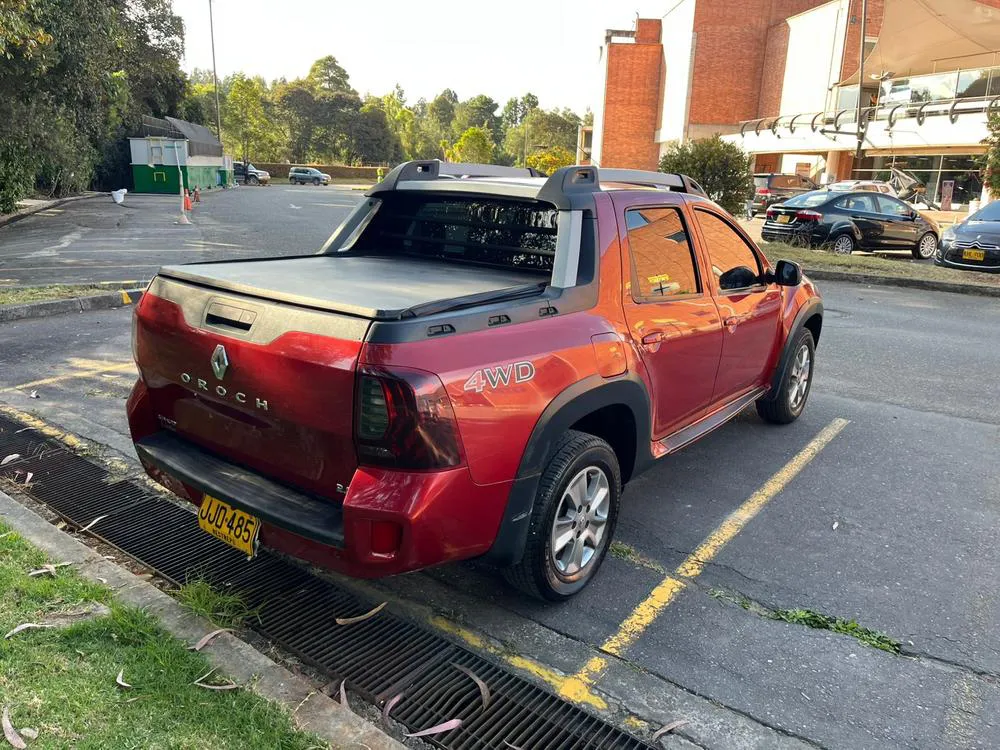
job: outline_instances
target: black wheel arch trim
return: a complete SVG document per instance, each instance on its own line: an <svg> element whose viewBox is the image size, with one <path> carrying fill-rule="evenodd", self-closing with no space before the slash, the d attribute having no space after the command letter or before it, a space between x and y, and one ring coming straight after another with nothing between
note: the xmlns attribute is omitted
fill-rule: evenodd
<svg viewBox="0 0 1000 750"><path fill-rule="evenodd" d="M561 435L580 420L604 407L623 405L631 410L636 427L636 456L630 476L635 477L654 462L649 446L651 431L651 400L645 386L639 377L632 372L614 379L606 379L598 375L592 375L568 387L550 402L539 418L526 444L516 478L511 489L502 521L494 542L484 559L496 565L504 566L515 565L524 553L537 486L546 463Z"/></svg>
<svg viewBox="0 0 1000 750"><path fill-rule="evenodd" d="M821 300L816 297L805 302L797 313L790 329L771 382L771 387L764 399L772 399L776 397L787 369L790 365L794 352L794 341L809 319L818 314L822 319L824 308ZM818 340L813 343L818 347Z"/></svg>

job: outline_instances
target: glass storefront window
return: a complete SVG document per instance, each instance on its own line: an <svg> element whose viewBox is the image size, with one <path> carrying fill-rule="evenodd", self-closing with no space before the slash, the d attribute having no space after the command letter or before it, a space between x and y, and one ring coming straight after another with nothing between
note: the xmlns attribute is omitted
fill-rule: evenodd
<svg viewBox="0 0 1000 750"><path fill-rule="evenodd" d="M859 161L852 175L853 179L889 181L891 176L889 169L893 166L910 174L925 184L928 196L934 203L940 203L942 183L949 180L954 183L952 195L952 208L959 211L972 200L979 200L983 186L981 172L980 157L975 155L898 155L891 156L867 157Z"/></svg>
<svg viewBox="0 0 1000 750"><path fill-rule="evenodd" d="M853 109L857 109L858 97L858 86L840 87L837 92L836 105L835 110Z"/></svg>
<svg viewBox="0 0 1000 750"><path fill-rule="evenodd" d="M959 75L956 97L980 97L1000 95L1000 68L989 68L961 71Z"/></svg>

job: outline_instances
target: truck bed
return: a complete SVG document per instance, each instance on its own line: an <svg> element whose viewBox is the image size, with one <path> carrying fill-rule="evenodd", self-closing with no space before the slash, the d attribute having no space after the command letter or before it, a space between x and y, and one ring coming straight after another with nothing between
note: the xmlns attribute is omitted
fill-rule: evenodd
<svg viewBox="0 0 1000 750"><path fill-rule="evenodd" d="M543 280L535 273L424 259L402 257L311 255L300 257L212 262L160 268L160 275L222 290L319 309L378 320L394 320L414 314L414 309L444 300L524 290L527 294Z"/></svg>

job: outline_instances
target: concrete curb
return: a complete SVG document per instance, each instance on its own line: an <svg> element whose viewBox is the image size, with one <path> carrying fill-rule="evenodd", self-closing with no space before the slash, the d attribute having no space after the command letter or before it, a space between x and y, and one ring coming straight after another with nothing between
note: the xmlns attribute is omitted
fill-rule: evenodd
<svg viewBox="0 0 1000 750"><path fill-rule="evenodd" d="M40 301L20 304L0 305L0 323L47 317L67 313L77 313L93 310L104 310L137 304L144 292L143 287L91 296L56 300Z"/></svg>
<svg viewBox="0 0 1000 750"><path fill-rule="evenodd" d="M315 690L309 683L272 661L248 644L229 633L222 633L201 651L213 665L235 682L245 685L262 697L285 708L300 729L317 735L336 748L368 748L372 750L404 750L404 746L324 694ZM216 628L209 622L187 611L169 595L104 558L91 548L63 533L9 496L0 491L0 518L28 541L59 562L72 562L80 575L89 580L108 585L119 602L142 609L156 617L167 631L180 640L193 643Z"/></svg>
<svg viewBox="0 0 1000 750"><path fill-rule="evenodd" d="M53 200L42 205L36 206L5 216L0 216L0 227L8 225L27 217L48 209L54 208L70 202L100 197L107 197L109 193L94 192L86 194L71 196L65 198Z"/></svg>
<svg viewBox="0 0 1000 750"><path fill-rule="evenodd" d="M884 276L823 270L813 270L805 269L805 273L810 279L838 281L884 286L891 286L976 295L990 297L1000 297L1000 286L996 287L955 282Z"/></svg>

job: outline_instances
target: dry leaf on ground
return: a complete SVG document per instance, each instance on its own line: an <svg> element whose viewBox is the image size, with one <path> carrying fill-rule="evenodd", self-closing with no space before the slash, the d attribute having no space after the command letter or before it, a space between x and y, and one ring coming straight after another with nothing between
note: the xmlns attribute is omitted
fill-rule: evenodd
<svg viewBox="0 0 1000 750"><path fill-rule="evenodd" d="M24 750L28 746L15 730L10 720L9 711L9 706L4 706L0 721L5 739L10 746L19 750Z"/></svg>
<svg viewBox="0 0 1000 750"><path fill-rule="evenodd" d="M344 618L336 618L335 621L338 625L349 625L358 623L367 620L379 613L387 604L387 602L383 602L365 614L356 617Z"/></svg>

